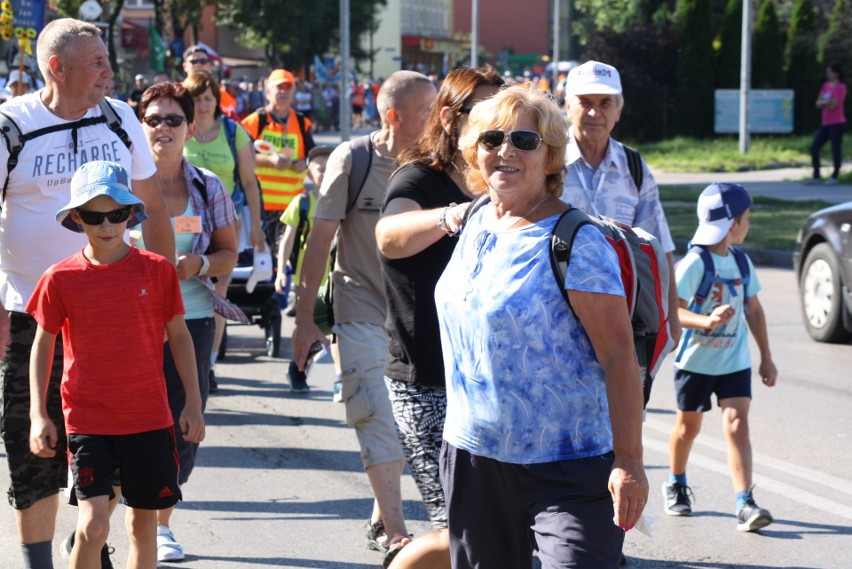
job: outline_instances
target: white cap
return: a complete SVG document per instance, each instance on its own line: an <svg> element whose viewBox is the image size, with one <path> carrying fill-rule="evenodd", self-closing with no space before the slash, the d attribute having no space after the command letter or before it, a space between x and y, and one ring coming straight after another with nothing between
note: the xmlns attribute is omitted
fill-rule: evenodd
<svg viewBox="0 0 852 569"><path fill-rule="evenodd" d="M702 191L697 201L697 213L699 221L699 225L691 241L692 245L715 245L724 239L737 217L744 213L751 205L752 201L747 191L741 186L737 184L719 182L710 185Z"/></svg>
<svg viewBox="0 0 852 569"><path fill-rule="evenodd" d="M591 60L569 71L566 83L566 95L608 94L617 95L622 93L622 87L619 73L616 68L607 64Z"/></svg>
<svg viewBox="0 0 852 569"><path fill-rule="evenodd" d="M15 69L10 72L8 81L8 85L11 85L16 82L21 82L32 86L32 80L30 76L26 73L21 74L19 70Z"/></svg>

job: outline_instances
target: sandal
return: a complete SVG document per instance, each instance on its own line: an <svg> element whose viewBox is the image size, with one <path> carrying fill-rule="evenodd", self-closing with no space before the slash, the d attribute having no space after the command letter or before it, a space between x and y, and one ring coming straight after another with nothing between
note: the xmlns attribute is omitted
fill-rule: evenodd
<svg viewBox="0 0 852 569"><path fill-rule="evenodd" d="M397 535L387 543L387 547L382 565L383 569L387 569L401 550L410 543L413 536L409 534L410 535ZM402 543L403 540L408 540L406 543Z"/></svg>
<svg viewBox="0 0 852 569"><path fill-rule="evenodd" d="M373 523L368 519L365 525L367 544L367 548L376 551L384 553L388 550L385 544L387 540L383 520Z"/></svg>

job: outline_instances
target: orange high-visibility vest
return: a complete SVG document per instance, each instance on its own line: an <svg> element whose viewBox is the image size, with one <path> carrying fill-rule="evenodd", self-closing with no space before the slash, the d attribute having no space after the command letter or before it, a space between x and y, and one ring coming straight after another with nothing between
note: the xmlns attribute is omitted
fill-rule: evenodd
<svg viewBox="0 0 852 569"><path fill-rule="evenodd" d="M286 127L275 121L269 114L262 133L257 133L260 121L257 111L253 113L244 119L241 124L255 140L260 139L271 143L276 150L280 151L285 148L293 148L292 161L306 159L305 143L296 114L293 109L289 109ZM261 186L265 210L281 211L285 210L294 197L305 191L304 180L307 172L300 172L290 169L280 170L270 167L264 167L257 165L255 171ZM309 129L311 125L309 119L305 118L305 130Z"/></svg>

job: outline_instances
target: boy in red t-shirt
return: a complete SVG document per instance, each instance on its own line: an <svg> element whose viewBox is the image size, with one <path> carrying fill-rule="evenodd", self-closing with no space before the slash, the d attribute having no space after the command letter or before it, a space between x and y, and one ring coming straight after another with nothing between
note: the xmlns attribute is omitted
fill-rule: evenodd
<svg viewBox="0 0 852 569"><path fill-rule="evenodd" d="M26 309L38 323L31 359L30 447L35 456L54 457L58 433L46 410L46 390L57 335L61 332L65 357L61 389L74 491L79 506L77 529L69 567L99 567L101 551L109 533L109 499L113 496L112 476L119 469L123 499L129 508L127 522L130 545L128 569L152 569L157 566L156 511L174 506L181 497L174 426L168 402L162 366L164 329L167 336L186 392L186 404L179 420L185 440L198 443L205 437L193 344L183 319L184 310L175 267L164 257L129 246L123 239L124 230L145 220L144 204L130 192L127 171L117 163L98 161L82 165L72 177L70 203L56 214L57 221L72 231L85 232L90 242L80 252L50 267L40 280Z"/></svg>

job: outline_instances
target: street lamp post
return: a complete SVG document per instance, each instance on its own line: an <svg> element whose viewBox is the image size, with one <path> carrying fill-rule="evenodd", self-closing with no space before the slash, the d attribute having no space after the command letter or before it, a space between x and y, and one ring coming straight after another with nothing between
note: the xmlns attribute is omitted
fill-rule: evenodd
<svg viewBox="0 0 852 569"><path fill-rule="evenodd" d="M340 0L340 39L341 67L340 90L339 121L341 140L346 141L350 140L351 116L351 93L349 87L350 65L350 0Z"/></svg>
<svg viewBox="0 0 852 569"><path fill-rule="evenodd" d="M472 0L471 32L471 54L470 58L471 62L471 67L475 68L479 66L478 61L478 26L479 4L479 0Z"/></svg>
<svg viewBox="0 0 852 569"><path fill-rule="evenodd" d="M742 25L741 52L740 102L739 139L739 152L746 155L749 151L750 141L748 109L748 104L750 93L751 65L751 8L752 0L743 0Z"/></svg>

